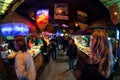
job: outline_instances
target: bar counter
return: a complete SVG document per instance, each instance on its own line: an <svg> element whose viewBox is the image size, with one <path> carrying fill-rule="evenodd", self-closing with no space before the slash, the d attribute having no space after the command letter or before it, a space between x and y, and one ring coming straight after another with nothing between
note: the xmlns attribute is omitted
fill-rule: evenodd
<svg viewBox="0 0 120 80"><path fill-rule="evenodd" d="M5 59L4 61L4 65L7 73L8 79L9 80L18 80L16 74L14 64L15 58L11 58L13 59ZM44 61L43 56L40 50L36 52L33 56L34 64L35 64L36 72L39 70L43 63L43 59Z"/></svg>
<svg viewBox="0 0 120 80"><path fill-rule="evenodd" d="M76 65L76 69L81 71L81 70L85 63L89 61L89 57L88 54L85 53L79 49L78 50L78 59Z"/></svg>

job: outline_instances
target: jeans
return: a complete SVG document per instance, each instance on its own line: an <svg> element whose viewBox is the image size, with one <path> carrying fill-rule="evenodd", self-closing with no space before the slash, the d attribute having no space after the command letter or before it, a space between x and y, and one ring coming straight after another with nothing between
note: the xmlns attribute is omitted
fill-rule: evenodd
<svg viewBox="0 0 120 80"><path fill-rule="evenodd" d="M52 49L51 53L52 51L51 55L52 53L52 59L55 60L56 60L56 47L55 49Z"/></svg>
<svg viewBox="0 0 120 80"><path fill-rule="evenodd" d="M75 68L74 62L75 64L75 59L69 59L71 58L68 59L69 65L69 69L72 70Z"/></svg>

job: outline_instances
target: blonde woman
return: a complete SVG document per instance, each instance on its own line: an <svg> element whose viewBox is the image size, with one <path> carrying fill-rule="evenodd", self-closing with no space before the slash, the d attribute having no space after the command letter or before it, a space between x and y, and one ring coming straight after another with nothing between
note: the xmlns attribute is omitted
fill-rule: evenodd
<svg viewBox="0 0 120 80"><path fill-rule="evenodd" d="M95 30L92 35L90 41L90 49L89 62L86 62L86 63L82 70L81 79L84 80L108 80L108 79L110 76L112 69L113 65L112 61L113 63L112 59L113 60L112 52L111 49L112 51L111 47L112 48L110 44L109 45L108 37L105 31L103 30L97 29L99 30Z"/></svg>

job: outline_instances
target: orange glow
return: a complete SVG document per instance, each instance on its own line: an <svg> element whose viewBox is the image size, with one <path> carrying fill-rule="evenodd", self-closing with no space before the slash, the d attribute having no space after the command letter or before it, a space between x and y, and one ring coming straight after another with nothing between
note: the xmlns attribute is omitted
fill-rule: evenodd
<svg viewBox="0 0 120 80"><path fill-rule="evenodd" d="M36 20L37 24L43 23L47 21L48 21L48 16L44 14L42 14L38 16Z"/></svg>
<svg viewBox="0 0 120 80"><path fill-rule="evenodd" d="M40 29L44 29L46 26L48 22L48 16L44 14L41 14L41 15L37 17L36 22Z"/></svg>
<svg viewBox="0 0 120 80"><path fill-rule="evenodd" d="M36 23L40 29L43 29L47 26L49 17L48 14L48 10L38 10L37 12Z"/></svg>

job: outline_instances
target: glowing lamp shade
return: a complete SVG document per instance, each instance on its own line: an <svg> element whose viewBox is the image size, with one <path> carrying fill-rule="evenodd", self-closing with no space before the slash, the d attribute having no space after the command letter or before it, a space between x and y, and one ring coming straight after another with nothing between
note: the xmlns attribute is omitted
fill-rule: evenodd
<svg viewBox="0 0 120 80"><path fill-rule="evenodd" d="M21 35L25 36L29 34L29 29L28 25L27 25L23 23L5 23L7 24L2 24L0 27L1 35L4 36L17 36Z"/></svg>
<svg viewBox="0 0 120 80"><path fill-rule="evenodd" d="M48 9L44 9L42 10L37 10L36 15L36 23L40 29L44 29L46 26L48 22L49 16L49 10Z"/></svg>

